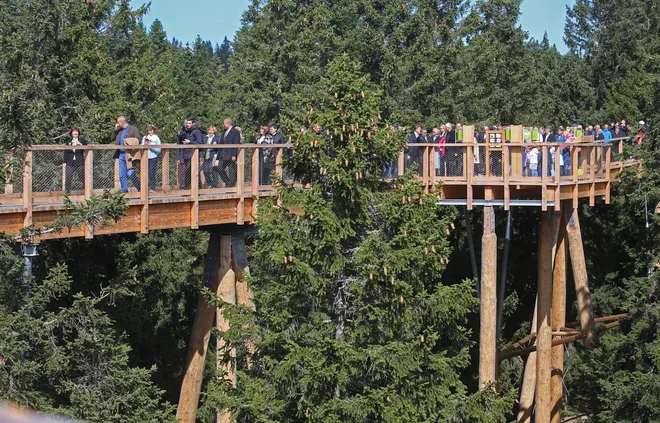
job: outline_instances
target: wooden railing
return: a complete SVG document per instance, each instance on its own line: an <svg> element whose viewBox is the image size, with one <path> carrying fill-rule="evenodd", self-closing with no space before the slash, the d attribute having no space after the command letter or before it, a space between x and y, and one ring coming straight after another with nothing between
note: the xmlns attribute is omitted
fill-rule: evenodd
<svg viewBox="0 0 660 423"><path fill-rule="evenodd" d="M577 206L578 198L588 198L592 205L597 196L604 196L609 203L610 184L619 168L636 163L620 161L625 139L616 139L607 144L584 137L577 143L547 143L497 142L481 144L473 142L443 145L424 143L408 145L393 164L395 174L416 166L418 177L428 191L442 182L441 199L465 199L469 209L474 200L484 198L484 191L487 186L508 210L512 198L539 198L543 209L549 204L559 204L561 199L572 199ZM269 176L273 170L288 183L293 183L293 175L287 175L281 164L283 155L292 145L267 145L247 144L210 146L216 150L236 149L236 161L219 174L219 167L205 165L199 158L204 158L208 145L186 145L164 144L156 147L161 150L150 173L149 160L139 160L126 196L131 206L140 207L138 217L141 232L149 231L149 204L180 203L190 206L189 222L183 226L198 227L200 201L232 200L237 224L246 223L256 212L256 198L276 195ZM72 201L81 201L108 190L121 189L118 160L113 157L119 146L113 145L66 146L60 145L33 145L27 149L23 170L14 170L12 181L7 181L0 196L0 215L11 214L22 217L10 230L15 232L17 223L21 228L33 224L33 212L55 211L62 208L65 192ZM63 164L63 153L68 150L82 150L84 159L74 172ZM537 175L532 174L524 164L524 157L535 147L540 157ZM178 152L187 149L192 152L189 173L177 162ZM145 156L152 146L131 146L130 150ZM6 223L0 222L0 231L7 231Z"/></svg>

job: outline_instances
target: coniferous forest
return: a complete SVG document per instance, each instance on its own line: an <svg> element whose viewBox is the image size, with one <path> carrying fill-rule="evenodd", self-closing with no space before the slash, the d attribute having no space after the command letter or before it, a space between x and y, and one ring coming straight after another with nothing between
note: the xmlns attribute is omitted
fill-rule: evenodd
<svg viewBox="0 0 660 423"><path fill-rule="evenodd" d="M448 122L483 125L551 126L644 120L650 126L644 144L626 147L625 155L643 160L645 170L627 169L612 187L612 203L579 208L595 316L631 313L621 326L601 334L598 346L587 350L581 342L567 344L564 384L565 416L592 422L660 422L660 214L656 214L660 193L660 0L576 0L561 23L568 52L562 55L547 39L533 40L518 24L521 0L366 0L252 0L234 40L201 40L185 45L165 32L146 5L136 9L126 0L7 0L0 10L0 143L4 179L21 149L32 144L59 144L72 126L80 127L89 143L108 144L116 117L121 115L140 128L156 124L164 143L173 143L184 119L195 118L202 129L231 117L249 142L255 142L260 125L276 124L295 147L283 164L305 182L314 182L307 191L279 184L279 199L259 205L260 233L248 236L247 247L256 312L236 305L225 312L233 327L223 335L236 350L237 384L234 389L217 374L215 349L210 347L197 420L214 423L217 410L229 410L237 422L499 422L515 420L524 361L520 358L500 362L497 390L478 391L479 301L475 294L462 209L438 205L409 174L387 185L379 177L386 160L396 158L410 132L389 131L390 126L434 128ZM0 238L0 401L92 422L173 422L204 268L208 232L184 229L40 242L30 281L23 282L24 262L9 236ZM498 346L505 347L529 334L537 284L539 210L514 208L503 327ZM374 128L374 135L346 140L299 133L314 123L327 129ZM470 216L478 255L482 215L475 210ZM576 297L569 289L567 320L577 320ZM504 212L498 209L496 232L503 243Z"/></svg>

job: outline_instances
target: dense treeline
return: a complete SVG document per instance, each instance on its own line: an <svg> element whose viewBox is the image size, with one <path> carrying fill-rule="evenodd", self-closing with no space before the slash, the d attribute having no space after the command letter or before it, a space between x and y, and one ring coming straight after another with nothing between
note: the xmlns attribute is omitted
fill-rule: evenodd
<svg viewBox="0 0 660 423"><path fill-rule="evenodd" d="M625 154L642 156L646 169L641 178L631 169L613 189L613 204L580 209L596 315L631 312L635 319L601 337L600 346L590 351L571 344L566 365L567 406L570 412L587 415L594 422L644 422L660 420L660 308L657 271L660 216L653 211L660 198L658 127L660 104L660 0L577 0L562 23L569 52L561 55L546 39L534 40L518 25L521 0L357 1L285 0L253 1L243 16L242 26L233 43L198 40L188 46L167 35L157 20L148 28L143 24L149 8L132 9L128 0L12 0L0 10L0 141L3 152L32 143L58 143L71 125L80 126L88 141L105 144L118 114L142 128L151 123L160 127L162 141L171 143L184 118L195 117L202 128L231 116L250 142L260 124L279 123L290 134L314 118L327 127L335 126L328 94L337 82L329 72L351 61L361 64L347 90L360 84L375 100L368 113L380 113L384 123L433 127L445 123L550 125L645 119L653 128L645 144ZM2 249L0 263L0 399L92 421L169 421L173 418L201 276L207 236L204 232L179 230L42 243L33 278L27 288L22 281L22 260ZM371 418L396 421L382 403L376 408L367 400L387 391L376 384L361 398L346 380L330 384L333 391L299 401L305 376L281 365L282 351L271 345L263 350L271 366L258 373L244 374L245 382L228 401L214 381L215 357L210 356L201 418L212 422L216 405L237 409L240 421L293 421ZM445 391L436 397L415 400L411 381L396 385L410 394L406 401L394 401L411 421L434 421L440 417L419 411L435 407L445 417L475 421L515 411L511 400L519 383L522 361L505 362L501 368L500 399L467 395L475 390L476 308L461 294L451 315L438 320L429 342L448 343L446 324L461 329L441 378L429 379ZM537 211L516 209L502 345L528 333L535 292ZM450 265L427 270L438 292L425 285L402 286L421 301L460 286L471 275L461 215L454 210L436 210L438 223L454 219L458 228L442 245ZM301 311L308 304L279 302L278 284L265 282L296 276L270 267L267 242L287 242L277 231L280 217L271 217L272 230L254 240L255 295L276 310L271 318ZM347 330L345 340L350 356L343 362L337 354L341 342L317 343L330 336L322 314L333 309L325 290L316 326L301 322L300 327L310 332L309 355L331 351L337 365L361 358L361 342L376 345L377 330L361 328L364 340ZM384 208L334 241L333 257L339 260L343 250L371 242L394 243L392 239L369 238L383 221L396 222L397 207L382 198ZM428 359L440 367L439 350L429 350L408 363L427 370ZM392 325L419 337L417 322L391 320ZM383 299L358 290L360 308ZM344 369L339 374L368 386L367 376ZM262 315L255 332L265 337L272 324ZM392 366L389 372L411 378L410 369ZM326 273L318 278L319 289L332 289ZM336 390L350 392L343 403L330 395ZM456 411L458 398L466 398L467 410ZM364 277L348 265L347 279ZM417 213L421 223L431 219L425 208ZM410 341L401 333L396 345L400 348ZM328 368L318 367L318 378L327 377ZM276 340L290 332L284 330L271 334ZM472 224L479 228L479 216L473 212ZM270 386L274 377L283 380L282 385ZM273 414L259 412L267 403ZM359 255L351 260L373 260Z"/></svg>

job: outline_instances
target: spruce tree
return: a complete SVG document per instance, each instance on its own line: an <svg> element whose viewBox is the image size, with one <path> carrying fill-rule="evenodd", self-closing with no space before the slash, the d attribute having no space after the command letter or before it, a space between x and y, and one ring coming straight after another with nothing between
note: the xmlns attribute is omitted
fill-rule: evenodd
<svg viewBox="0 0 660 423"><path fill-rule="evenodd" d="M395 159L403 146L406 135L383 125L379 115L380 93L346 54L332 61L320 109L307 108L308 125L319 123L330 135L296 135L286 165L309 189L302 189L277 182L278 200L260 200L258 211L259 232L249 258L253 277L248 282L255 295L256 313L238 306L225 313L232 320L232 329L222 334L239 350L238 386L234 389L217 379L208 386L204 415L211 420L214 407L230 409L238 422L297 421L349 422L494 421L503 417L512 400L486 392L470 398L460 374L470 362L471 333L466 324L477 303L469 281L448 286L441 281L450 250L445 231L454 215L440 211L435 202L437 191L428 194L408 173L390 184L382 182L381 173L385 161ZM257 351L251 355L244 346L253 342Z"/></svg>

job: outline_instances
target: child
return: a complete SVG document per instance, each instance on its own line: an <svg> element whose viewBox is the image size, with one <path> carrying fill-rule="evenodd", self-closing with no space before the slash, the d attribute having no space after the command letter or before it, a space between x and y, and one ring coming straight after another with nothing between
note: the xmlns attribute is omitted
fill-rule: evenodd
<svg viewBox="0 0 660 423"><path fill-rule="evenodd" d="M530 176L535 177L539 176L538 175L538 157L539 153L538 149L535 145L527 154L528 166Z"/></svg>

